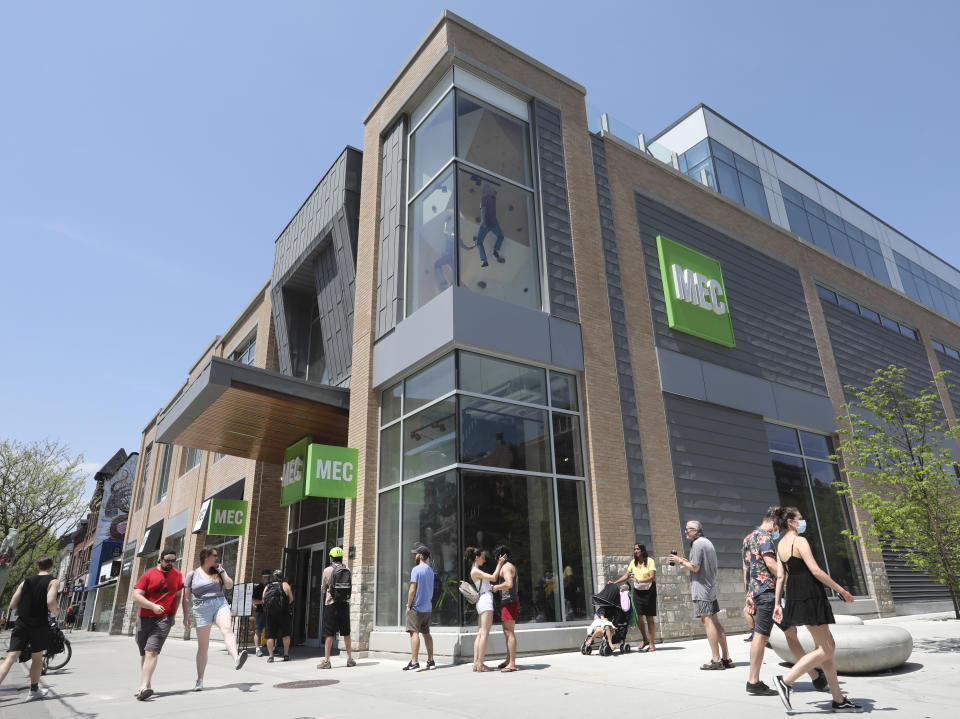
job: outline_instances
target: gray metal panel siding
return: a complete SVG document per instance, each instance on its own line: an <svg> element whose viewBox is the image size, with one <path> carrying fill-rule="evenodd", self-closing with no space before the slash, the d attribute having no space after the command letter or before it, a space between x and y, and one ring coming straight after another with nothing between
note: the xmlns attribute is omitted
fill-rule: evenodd
<svg viewBox="0 0 960 719"><path fill-rule="evenodd" d="M666 553L669 549L652 547L648 505L642 456L638 412L633 380L633 373L630 355L622 288L609 182L603 141L591 136L602 240L606 272L606 282L611 319L626 456L627 469L634 526L635 541L645 543L654 552Z"/></svg>
<svg viewBox="0 0 960 719"><path fill-rule="evenodd" d="M664 401L681 525L694 518L704 524L705 534L716 547L720 567L741 567L741 541L751 529L758 525L767 508L778 503L778 494L763 419L759 416L664 393Z"/></svg>
<svg viewBox="0 0 960 719"><path fill-rule="evenodd" d="M350 258L351 252L345 216L340 212L331 232L332 239L314 260L314 271L324 348L330 384L338 385L350 377L351 372L355 271Z"/></svg>
<svg viewBox="0 0 960 719"><path fill-rule="evenodd" d="M574 268L567 187L562 139L561 115L559 110L536 99L534 103L534 124L544 240L546 252L546 268L551 314L570 321L579 321L576 282Z"/></svg>
<svg viewBox="0 0 960 719"><path fill-rule="evenodd" d="M379 222L379 266L378 271L376 336L380 337L395 327L402 318L405 285L404 276L406 173L406 133L407 121L405 117L397 122L384 138L381 172L381 204Z"/></svg>
<svg viewBox="0 0 960 719"><path fill-rule="evenodd" d="M657 346L694 357L721 366L826 397L824 380L798 271L637 192L635 196L638 220L647 266L647 275ZM735 336L736 347L728 348L669 328L666 313L656 245L656 235L662 235L716 259L721 264Z"/></svg>
<svg viewBox="0 0 960 719"><path fill-rule="evenodd" d="M906 368L905 389L912 393L918 393L927 388L933 376L923 346L919 343L829 302L821 302L841 380L845 388L850 384L859 388L868 385L877 369L893 364ZM845 397L851 399L845 389Z"/></svg>
<svg viewBox="0 0 960 719"><path fill-rule="evenodd" d="M947 600L951 599L949 591L944 585L934 582L928 575L908 568L900 555L889 547L882 547L882 554L884 561L884 566L890 586L892 595L895 603Z"/></svg>
<svg viewBox="0 0 960 719"><path fill-rule="evenodd" d="M286 319L282 288L275 285L271 287L271 300L278 365L281 373L285 375L292 375L292 365Z"/></svg>
<svg viewBox="0 0 960 719"><path fill-rule="evenodd" d="M937 353L937 360L941 368L939 369L951 372L943 379L948 385L948 394L955 414L960 413L960 361L951 358L941 353Z"/></svg>

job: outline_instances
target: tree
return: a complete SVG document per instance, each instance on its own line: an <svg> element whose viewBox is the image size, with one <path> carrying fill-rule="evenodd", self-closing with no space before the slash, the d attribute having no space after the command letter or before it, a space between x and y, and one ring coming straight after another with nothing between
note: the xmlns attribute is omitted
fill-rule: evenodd
<svg viewBox="0 0 960 719"><path fill-rule="evenodd" d="M0 599L0 607L5 608L19 583L34 570L36 560L43 554L55 555L57 550L56 533L69 523L77 520L83 511L84 478L80 468L83 456L72 457L67 447L55 441L42 441L29 444L16 441L0 440L0 538L15 527L20 533L17 555L5 589Z"/></svg>
<svg viewBox="0 0 960 719"><path fill-rule="evenodd" d="M937 386L948 373L943 371L916 397L904 389L905 369L892 365L877 370L871 382L864 388L846 387L853 400L844 404L838 451L848 477L860 480L856 488L842 482L835 485L838 491L849 496L855 505L867 511L870 517L865 539L874 550L883 544L892 545L903 557L908 567L922 572L949 589L957 618L960 619L960 490L955 460L949 446L960 436L960 425L949 426L942 412Z"/></svg>

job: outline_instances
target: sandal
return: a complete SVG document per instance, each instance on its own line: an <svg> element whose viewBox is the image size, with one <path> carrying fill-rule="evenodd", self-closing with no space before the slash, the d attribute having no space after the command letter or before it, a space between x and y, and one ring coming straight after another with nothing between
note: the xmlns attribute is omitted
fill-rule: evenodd
<svg viewBox="0 0 960 719"><path fill-rule="evenodd" d="M352 659L348 659L347 663L346 664L347 667L355 667L357 663L356 664L356 660Z"/></svg>
<svg viewBox="0 0 960 719"><path fill-rule="evenodd" d="M504 667L504 668L500 670L501 673L505 673L516 672L517 668Z"/></svg>
<svg viewBox="0 0 960 719"><path fill-rule="evenodd" d="M494 671L487 667L488 666L481 664L475 671L482 673L487 672L489 672Z"/></svg>
<svg viewBox="0 0 960 719"><path fill-rule="evenodd" d="M145 688L136 693L136 699L139 701L144 701L148 699L153 695L154 691L150 688Z"/></svg>
<svg viewBox="0 0 960 719"><path fill-rule="evenodd" d="M724 669L731 669L737 666L731 658L725 658L721 660Z"/></svg>
<svg viewBox="0 0 960 719"><path fill-rule="evenodd" d="M702 670L721 670L726 669L722 661L711 661L704 664L699 668Z"/></svg>

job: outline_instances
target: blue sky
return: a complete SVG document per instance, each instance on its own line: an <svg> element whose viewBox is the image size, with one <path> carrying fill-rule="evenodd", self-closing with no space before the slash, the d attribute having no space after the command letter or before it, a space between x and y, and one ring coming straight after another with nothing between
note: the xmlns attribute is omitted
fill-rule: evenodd
<svg viewBox="0 0 960 719"><path fill-rule="evenodd" d="M362 116L445 6L588 87L588 102L649 136L702 101L956 266L960 264L956 223L945 210L956 204L960 144L956 139L959 12L955 3L823 2L550 3L489 1L482 3L375 2L6 3L0 27L0 305L4 309L0 363L0 438L59 438L97 469L120 447L136 452L142 427L171 398L206 344L226 327L270 274L274 239L345 144L362 145Z"/></svg>

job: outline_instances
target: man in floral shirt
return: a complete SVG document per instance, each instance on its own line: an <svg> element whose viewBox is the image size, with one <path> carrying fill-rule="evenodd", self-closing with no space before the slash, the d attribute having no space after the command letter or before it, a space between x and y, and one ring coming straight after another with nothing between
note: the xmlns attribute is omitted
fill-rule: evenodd
<svg viewBox="0 0 960 719"><path fill-rule="evenodd" d="M743 539L742 556L746 598L745 613L754 615L754 629L750 652L750 667L746 690L749 695L771 696L777 692L758 679L766 644L772 630L777 568L774 544L780 533L774 533L776 506L767 510L760 525ZM803 651L797 638L796 628L778 625L785 633L790 649L797 659L803 656ZM821 669L810 674L816 688L820 690L828 685Z"/></svg>

